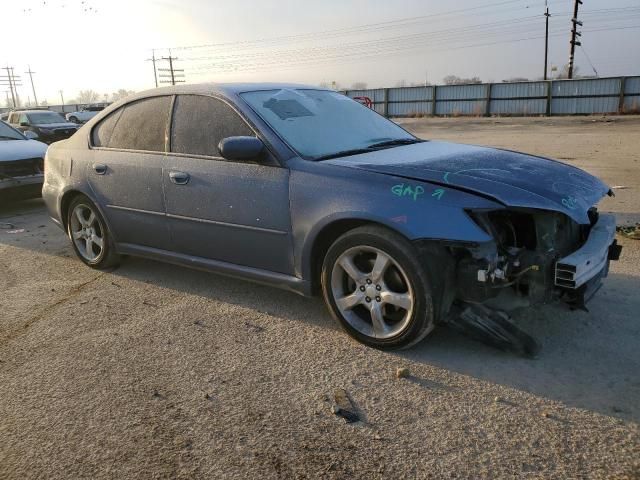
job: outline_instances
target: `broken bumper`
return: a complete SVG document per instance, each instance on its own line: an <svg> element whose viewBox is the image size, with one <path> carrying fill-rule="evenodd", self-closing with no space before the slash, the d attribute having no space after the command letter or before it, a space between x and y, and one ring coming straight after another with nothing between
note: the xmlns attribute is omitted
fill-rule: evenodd
<svg viewBox="0 0 640 480"><path fill-rule="evenodd" d="M621 247L617 245L615 238L616 230L616 221L614 216L609 214L601 214L596 223L591 229L587 240L582 247L566 257L558 260L555 267L555 285L568 292L575 303L582 307L601 286L601 281L608 273L610 260L617 260L620 254Z"/></svg>
<svg viewBox="0 0 640 480"><path fill-rule="evenodd" d="M16 200L37 197L35 196L40 196L44 178L43 174L8 178L0 179L0 198Z"/></svg>

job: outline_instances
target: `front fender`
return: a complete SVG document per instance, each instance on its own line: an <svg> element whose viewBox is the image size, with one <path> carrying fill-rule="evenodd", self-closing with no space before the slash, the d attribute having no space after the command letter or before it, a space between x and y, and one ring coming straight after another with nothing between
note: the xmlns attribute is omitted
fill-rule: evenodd
<svg viewBox="0 0 640 480"><path fill-rule="evenodd" d="M416 182L389 175L355 170L350 168L300 160L291 163L290 193L292 224L294 243L294 258L296 273L304 279L310 279L312 264L316 259L311 258L314 244L319 235L336 223L346 220L368 222L380 224L398 232L409 240L432 239L471 243L484 243L493 239L466 214L465 209L499 209L504 207L493 201L451 188L445 188L425 182Z"/></svg>

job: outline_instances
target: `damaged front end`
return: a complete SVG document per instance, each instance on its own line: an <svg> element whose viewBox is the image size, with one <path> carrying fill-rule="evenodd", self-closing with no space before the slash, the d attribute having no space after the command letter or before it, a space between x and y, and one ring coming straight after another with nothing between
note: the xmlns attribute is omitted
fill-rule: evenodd
<svg viewBox="0 0 640 480"><path fill-rule="evenodd" d="M495 241L456 252L457 260L458 299L474 303L483 303L509 311L513 307L544 303L563 299L573 307L581 309L601 285L602 278L607 277L610 260L618 260L621 248L615 240L615 216L606 214L599 214L594 207L589 212L590 224L582 226L561 212L520 209L489 211L473 211L468 213L479 226L492 236Z"/></svg>
<svg viewBox="0 0 640 480"><path fill-rule="evenodd" d="M527 209L513 209L468 212L471 218L492 237L493 241L473 246L457 246L450 247L455 266L455 299L448 321L451 326L477 339L502 349L515 351L528 355L535 355L539 348L536 341L511 323L506 313L518 308L564 300L572 309L586 309L585 304L601 286L602 280L608 273L610 260L618 260L621 249L615 239L615 216L600 213L593 207L589 212L590 223L582 226L561 212Z"/></svg>

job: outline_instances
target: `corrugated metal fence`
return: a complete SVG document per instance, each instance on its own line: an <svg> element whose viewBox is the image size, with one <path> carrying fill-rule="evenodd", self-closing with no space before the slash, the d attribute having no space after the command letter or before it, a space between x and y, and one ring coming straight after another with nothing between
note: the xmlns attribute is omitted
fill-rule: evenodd
<svg viewBox="0 0 640 480"><path fill-rule="evenodd" d="M589 79L540 81L510 83L455 85L385 88L362 90L349 90L342 92L351 97L366 97L371 100L376 111L386 116L420 116L424 115L445 116L471 115L476 116L508 115L517 116L540 115L555 115L640 113L640 76Z"/></svg>

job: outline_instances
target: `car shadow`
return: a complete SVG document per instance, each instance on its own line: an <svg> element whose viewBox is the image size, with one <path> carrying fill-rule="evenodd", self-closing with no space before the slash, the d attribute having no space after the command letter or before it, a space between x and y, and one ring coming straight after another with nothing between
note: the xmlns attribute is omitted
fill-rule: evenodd
<svg viewBox="0 0 640 480"><path fill-rule="evenodd" d="M588 304L589 312L571 311L559 305L531 308L515 316L516 323L540 342L542 350L536 359L527 359L486 346L443 326L439 328L426 340L409 350L390 353L390 356L430 365L561 402L566 405L636 422L640 421L640 337L638 277L617 271L616 266L592 302ZM194 295L270 315L334 330L346 340L350 341L332 319L319 298L305 298L289 292L240 280L154 261L130 257L110 275L115 284L120 277L150 284L179 293ZM17 206L0 205L0 222L9 222L24 233L9 234L0 226L0 243L52 256L72 257L72 251L64 234L47 219L41 200L32 200ZM419 385L430 385L430 379L414 378ZM42 235L47 235L47 241L42 241Z"/></svg>

